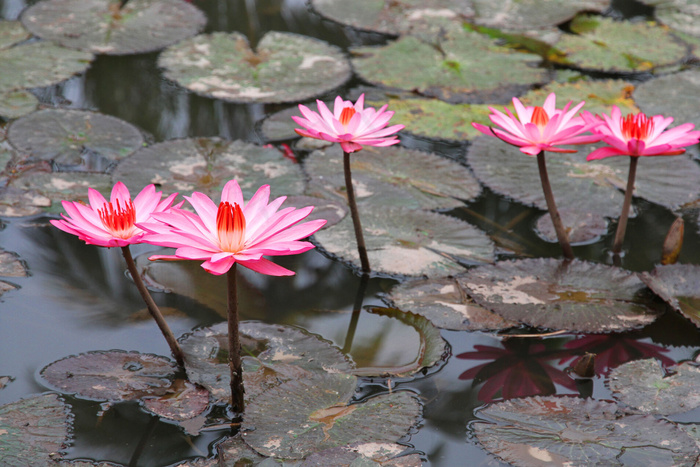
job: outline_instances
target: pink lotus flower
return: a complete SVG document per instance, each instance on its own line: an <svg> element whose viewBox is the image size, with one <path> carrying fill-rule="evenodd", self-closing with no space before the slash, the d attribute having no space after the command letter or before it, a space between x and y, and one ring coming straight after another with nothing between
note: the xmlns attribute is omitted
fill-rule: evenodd
<svg viewBox="0 0 700 467"><path fill-rule="evenodd" d="M379 110L369 107L364 109L364 94L362 94L354 105L351 101L345 101L339 96L335 98L333 114L322 101L316 100L320 114L300 104L299 108L304 118L296 116L291 116L294 121L306 129L295 129L296 133L302 136L340 143L344 152L351 153L361 150L363 145L383 147L393 145L399 142L395 135L391 135L403 129L405 125L395 125L385 128L394 112L386 111L387 105L382 106Z"/></svg>
<svg viewBox="0 0 700 467"><path fill-rule="evenodd" d="M583 118L590 123L599 122L592 131L600 136L603 141L609 145L595 150L587 157L588 161L614 156L645 156L678 155L685 152L684 147L698 143L700 136L700 131L691 131L695 126L691 123L685 123L669 130L663 131L673 122L673 118L660 115L649 117L642 113L627 115L624 119L618 106L612 106L611 115L593 116L587 112L583 114Z"/></svg>
<svg viewBox="0 0 700 467"><path fill-rule="evenodd" d="M132 244L142 243L146 232L135 224L147 221L153 213L161 213L170 209L177 193L171 195L161 201L162 192L156 192L154 184L148 185L139 193L133 201L127 188L122 182L117 182L112 189L109 203L97 190L88 187L88 195L90 206L77 202L62 201L62 204L68 216L62 214L63 219L50 221L52 225L66 232L77 236L88 244L92 244L105 247L122 247Z"/></svg>
<svg viewBox="0 0 700 467"><path fill-rule="evenodd" d="M562 109L555 109L556 96L552 92L546 99L542 107L526 107L515 97L512 101L516 110L517 118L506 108L507 115L493 108L489 107L492 113L489 117L493 123L502 128L494 128L474 122L471 124L483 134L496 137L508 143L519 147L522 152L529 155L536 155L542 151L570 153L576 152L575 150L560 148L560 145L584 144L598 141L601 136L593 135L578 136L601 123L594 121L586 122L580 117L574 116L585 103L581 102L569 111L570 102Z"/></svg>
<svg viewBox="0 0 700 467"><path fill-rule="evenodd" d="M314 247L311 243L300 241L317 231L325 224L326 220L315 220L295 225L311 213L313 206L297 209L290 207L277 211L287 197L280 197L269 203L270 189L268 185L262 186L248 202L244 203L243 196L239 184L232 179L224 186L218 207L208 196L197 192L185 198L192 206L197 214L174 208L170 212L153 214L153 218L159 222L141 224L143 228L149 231L146 242L156 245L177 248L175 255L153 255L150 260L205 260L202 266L208 272L218 275L226 273L236 263L260 273L277 276L290 275L295 273L266 259L262 255L288 255L306 252Z"/></svg>

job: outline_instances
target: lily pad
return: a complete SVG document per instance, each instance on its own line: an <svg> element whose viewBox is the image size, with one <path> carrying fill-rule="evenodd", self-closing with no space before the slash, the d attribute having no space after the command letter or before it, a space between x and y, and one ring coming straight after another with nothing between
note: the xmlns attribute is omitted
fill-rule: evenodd
<svg viewBox="0 0 700 467"><path fill-rule="evenodd" d="M393 146L382 148L369 147L351 155L350 160L353 182L358 201L364 205L372 204L374 210L378 206L401 206L410 208L437 209L455 208L463 205L462 200L472 200L480 194L482 188L466 167L452 160L430 153ZM345 198L346 189L343 165L343 154L338 144L324 151L315 151L304 161L304 168L311 178L309 192L314 193L320 186L322 193L334 193L341 199Z"/></svg>
<svg viewBox="0 0 700 467"><path fill-rule="evenodd" d="M88 186L100 191L103 195L108 196L113 185L109 175L96 173L48 173L26 172L20 177L12 181L11 188L21 190L16 197L12 197L8 200L2 199L9 202L5 210L10 215L21 215L29 209L40 209L51 212L62 212L61 200L88 202ZM21 204L26 202L29 206Z"/></svg>
<svg viewBox="0 0 700 467"><path fill-rule="evenodd" d="M700 13L697 0L640 0L643 4L655 7L654 16L662 23L673 28L684 32L693 36L700 37Z"/></svg>
<svg viewBox="0 0 700 467"><path fill-rule="evenodd" d="M608 232L608 222L604 217L594 213L589 213L576 210L566 209L559 211L563 223L567 228L569 240L572 245L580 245L595 242ZM550 242L558 242L557 236L549 212L539 218L535 227L536 233L544 240Z"/></svg>
<svg viewBox="0 0 700 467"><path fill-rule="evenodd" d="M517 1L505 0L472 0L474 9L476 13L474 21L479 24L506 30L536 30L559 25L573 18L578 12L587 11L602 12L610 6L610 0L521 0Z"/></svg>
<svg viewBox="0 0 700 467"><path fill-rule="evenodd" d="M22 25L19 21L0 21L0 49L6 49L29 38L31 35Z"/></svg>
<svg viewBox="0 0 700 467"><path fill-rule="evenodd" d="M236 32L200 35L184 41L167 49L161 55L158 61L159 66L165 69L165 76L198 94L233 102L254 102L275 103L300 101L323 94L345 83L351 76L350 65L340 49L320 40L285 32L267 32L258 44L255 51L251 50L246 37Z"/></svg>
<svg viewBox="0 0 700 467"><path fill-rule="evenodd" d="M166 141L140 150L128 158L120 162L112 173L113 181L122 181L129 186L143 186L153 183L166 193L199 191L217 200L225 183L232 179L237 179L246 197L251 197L260 186L267 184L271 186L272 196L293 195L302 194L304 187L304 178L300 167L282 156L280 152L273 148L266 148L240 141L230 141L218 138L193 138Z"/></svg>
<svg viewBox="0 0 700 467"><path fill-rule="evenodd" d="M640 108L648 115L656 115L660 114L674 117L674 126L686 122L691 122L700 128L700 72L693 69L686 71L657 78L640 84L634 92L634 98Z"/></svg>
<svg viewBox="0 0 700 467"><path fill-rule="evenodd" d="M10 252L0 248L0 276L9 277L24 277L28 276L28 272L26 264L20 258L16 253Z"/></svg>
<svg viewBox="0 0 700 467"><path fill-rule="evenodd" d="M4 389L10 382L14 381L14 378L9 376L0 376L0 389Z"/></svg>
<svg viewBox="0 0 700 467"><path fill-rule="evenodd" d="M534 397L523 399L515 399L491 405L477 412L478 416L492 423L477 422L472 425L477 438L487 450L505 461L517 466L574 465L659 465L692 466L700 455L700 451L693 440L671 422L657 419L649 415L630 414L615 403L570 397Z"/></svg>
<svg viewBox="0 0 700 467"><path fill-rule="evenodd" d="M332 199L328 197L322 197L298 195L300 196L289 196L282 205L281 209L288 207L302 208L308 206L314 206L314 209L310 215L303 220L308 221L318 219L326 219L326 224L321 228L327 228L336 224L348 214L348 209L345 203L341 200Z"/></svg>
<svg viewBox="0 0 700 467"><path fill-rule="evenodd" d="M575 34L563 35L555 47L560 54L554 54L550 57L553 61L583 69L610 72L648 72L680 62L687 53L687 45L683 44L670 34L667 28L644 22L616 21L610 18L587 15L580 15L573 20L570 27Z"/></svg>
<svg viewBox="0 0 700 467"><path fill-rule="evenodd" d="M687 362L670 368L670 375L666 373L657 360L653 359L645 359L628 362L614 369L608 377L607 384L616 400L643 413L650 414L670 415L689 411L700 407L700 395L697 390L700 379L700 368Z"/></svg>
<svg viewBox="0 0 700 467"><path fill-rule="evenodd" d="M270 115L264 119L260 127L260 131L265 140L274 142L279 141L283 141L298 138L299 136L293 129L300 127L290 118L293 116L300 116L300 111L298 106L293 106ZM318 113L318 109L316 101L304 103L311 110ZM326 101L325 103L331 110L333 107L333 101ZM314 141L325 142L324 140L319 140L313 139Z"/></svg>
<svg viewBox="0 0 700 467"><path fill-rule="evenodd" d="M204 28L206 21L204 14L197 8L184 0L131 0L120 10L113 0L45 0L35 4L23 12L21 19L24 26L36 36L55 42L67 47L92 52L98 54L121 55L155 51L198 33Z"/></svg>
<svg viewBox="0 0 700 467"><path fill-rule="evenodd" d="M533 66L540 62L540 56L517 52L512 49L495 45L494 40L478 33L459 29L448 31L438 47L411 36L404 36L386 46L354 48L351 52L357 57L352 60L354 69L362 79L375 85L414 91L426 96L434 97L454 103L495 101L499 95L504 101L507 96L517 95L533 85L547 81L547 71Z"/></svg>
<svg viewBox="0 0 700 467"><path fill-rule="evenodd" d="M0 75L0 92L6 92L25 89L49 86L66 80L74 75L84 72L90 65L94 55L87 52L73 50L47 42L33 42L31 43L21 44L11 48L0 50L0 61L3 65Z"/></svg>
<svg viewBox="0 0 700 467"><path fill-rule="evenodd" d="M404 391L378 396L361 403L347 405L354 393L357 382L355 376L327 373L316 374L313 378L289 381L264 393L247 406L243 427L243 437L247 444L264 455L288 459L299 459L319 450L356 443L385 442L394 442L406 434L409 428L415 424L420 413L420 406L415 397Z"/></svg>
<svg viewBox="0 0 700 467"><path fill-rule="evenodd" d="M135 352L113 351L106 352L96 351L65 358L52 363L40 371L45 381L62 392L74 394L82 398L111 401L133 400L152 395L159 396L165 394L171 385L171 379L176 369L171 361L163 357Z"/></svg>
<svg viewBox="0 0 700 467"><path fill-rule="evenodd" d="M463 282L469 294L476 302L509 320L521 322L531 326L560 330L596 333L616 332L642 327L654 321L660 312L651 308L644 296L645 285L634 273L610 266L575 260L570 262L540 258L525 260L500 262L494 265L486 265L470 270L465 276Z"/></svg>
<svg viewBox="0 0 700 467"><path fill-rule="evenodd" d="M682 314L698 327L700 327L700 266L687 264L659 265L650 273L642 273L641 278L653 292L658 295L674 309Z"/></svg>
<svg viewBox="0 0 700 467"><path fill-rule="evenodd" d="M394 287L387 297L393 305L404 311L409 311L424 316L439 328L470 331L501 330L517 325L502 318L498 315L475 303L467 294L458 277L448 278L406 281Z"/></svg>
<svg viewBox="0 0 700 467"><path fill-rule="evenodd" d="M11 467L24 467L30 465L50 465L62 457L68 441L68 413L66 405L56 394L46 394L32 397L8 404L0 406L0 465Z"/></svg>
<svg viewBox="0 0 700 467"><path fill-rule="evenodd" d="M313 453L304 460L300 467L324 467L328 466L341 467L419 467L423 465L420 456L416 454L400 455L409 448L398 444L370 442L372 443L357 443L346 446L340 446Z"/></svg>
<svg viewBox="0 0 700 467"><path fill-rule="evenodd" d="M15 119L26 115L34 111L38 107L39 101L33 94L25 90L17 90L15 91L9 91L0 93L0 116L1 116L7 119Z"/></svg>
<svg viewBox="0 0 700 467"><path fill-rule="evenodd" d="M209 391L200 386L181 379L176 379L164 395L157 397L145 397L143 400L144 408L149 411L161 417L173 420L180 421L191 419L203 413L209 404Z"/></svg>
<svg viewBox="0 0 700 467"><path fill-rule="evenodd" d="M410 210L402 208L386 208L372 204L361 205L360 214L369 260L373 271L393 275L425 275L429 277L443 277L465 271L463 266L493 262L494 246L486 234L467 223L452 217L431 212ZM340 257L357 265L359 261L352 221L349 216L333 227L317 232L313 237L328 253Z"/></svg>
<svg viewBox="0 0 700 467"><path fill-rule="evenodd" d="M46 109L31 114L12 123L8 132L8 140L18 150L30 154L33 158L52 161L60 166L74 167L89 171L103 172L113 163L131 154L145 143L140 131L132 125L117 118L89 111L54 109Z"/></svg>
<svg viewBox="0 0 700 467"><path fill-rule="evenodd" d="M0 297L6 293L7 292L18 289L20 287L18 286L5 281L0 280Z"/></svg>

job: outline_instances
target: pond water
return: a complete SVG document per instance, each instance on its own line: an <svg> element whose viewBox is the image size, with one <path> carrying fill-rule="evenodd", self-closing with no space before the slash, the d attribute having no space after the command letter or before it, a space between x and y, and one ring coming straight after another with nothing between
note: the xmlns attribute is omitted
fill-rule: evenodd
<svg viewBox="0 0 700 467"><path fill-rule="evenodd" d="M91 247L47 224L50 217L40 216L1 219L0 247L18 254L31 273L28 277L11 279L20 289L4 294L0 303L0 375L14 378L0 393L0 405L47 391L38 372L55 360L89 351L119 349L170 356L169 349L152 321L147 319L141 299L125 273L120 250ZM573 342L582 345L593 336L572 333L543 339L514 338L506 341L492 333L442 330L450 350L440 363L410 378L362 378L357 400L402 389L417 394L423 405L422 421L399 442L416 451L427 465L442 467L461 465L501 465L478 445L468 425L477 418L474 411L489 401L485 394L489 379L513 370L552 389L546 394L578 394L577 390L552 382L551 374L564 369L579 352ZM348 337L360 279L351 268L314 250L275 261L297 273L293 278L273 278L241 270L241 319L300 326L323 337L348 352L359 366L390 367L410 364L420 342L414 329L368 312L371 306L385 306L382 297L401 281L390 277L375 277L369 281L354 336ZM213 136L263 143L256 126L266 115L290 106L253 104L237 105L195 95L164 79L156 64L158 53L120 57L98 56L87 72L56 86L35 90L43 104L67 108L90 109L121 118L141 128L153 142L192 136ZM170 465L186 459L210 455L213 444L227 432L215 429L190 438L177 425L161 421L134 403L120 403L101 414L101 403L65 396L72 408L74 441L67 451L66 459L90 459L132 465ZM388 40L381 35L357 32L320 18L301 0L193 0L208 17L207 31L240 31L254 44L267 30L289 31L322 39L341 47L381 44ZM542 212L486 191L476 200L449 212L508 244L517 246L523 257L560 257L560 246L539 239L532 227ZM695 359L700 347L700 331L682 317L670 312L642 330L604 338L599 350L613 352L611 367L636 358L663 357L678 362ZM225 280L193 269L197 286L185 293L154 293L176 337L225 319ZM642 201L636 203L640 215L630 220L626 241L622 267L635 271L649 271L660 261L662 241L676 216L667 209ZM463 161L466 145L441 143L400 135L404 146L428 150ZM612 229L602 240L573 248L577 258L612 264L608 251L612 242ZM694 264L700 263L700 240L694 218L686 217L685 244L678 262ZM0 17L14 20L31 1L0 0ZM614 1L614 14L631 17L644 9L632 1ZM592 398L612 399L601 375L592 380ZM484 351L485 346L497 349L497 362L488 350L485 357L457 358L462 353ZM475 378L468 370L492 361L491 372ZM329 98L362 84L355 78L343 87L322 98ZM676 417L682 422L700 422L698 410ZM153 251L153 246L139 245L132 249L135 257Z"/></svg>

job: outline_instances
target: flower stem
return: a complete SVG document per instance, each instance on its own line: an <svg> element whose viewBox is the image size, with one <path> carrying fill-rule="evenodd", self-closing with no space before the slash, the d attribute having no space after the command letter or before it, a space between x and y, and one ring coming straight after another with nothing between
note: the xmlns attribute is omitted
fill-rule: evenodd
<svg viewBox="0 0 700 467"><path fill-rule="evenodd" d="M557 209L549 180L547 172L544 151L540 151L537 155L537 159L540 177L544 195L551 219L557 235L558 240L562 248L565 259L570 260L574 259L573 251L570 245L567 233L564 227Z"/></svg>
<svg viewBox="0 0 700 467"><path fill-rule="evenodd" d="M626 230L627 222L633 194L638 160L638 157L630 156L630 161L627 184L625 194L622 211L619 219L614 241L612 252L615 255L619 255L622 250L622 246Z"/></svg>
<svg viewBox="0 0 700 467"><path fill-rule="evenodd" d="M150 314L156 322L161 332L165 338L178 365L184 369L184 355L181 348L160 311L142 280L133 258L131 254L129 245L122 247L122 253L126 261L127 267L131 276L133 281L147 306L148 310Z"/></svg>
<svg viewBox="0 0 700 467"><path fill-rule="evenodd" d="M369 274L362 274L359 287L357 292L349 325L344 345L341 351L347 354L351 349L360 315L365 294L369 280Z"/></svg>
<svg viewBox="0 0 700 467"><path fill-rule="evenodd" d="M237 294L236 275L236 263L234 263L227 273L228 305L228 340L229 354L228 358L230 374L231 404L233 411L240 414L244 412L244 392L240 351L241 346L239 338L239 323Z"/></svg>
<svg viewBox="0 0 700 467"><path fill-rule="evenodd" d="M344 151L344 171L346 188L348 203L351 213L362 270L363 274L371 272L370 265L364 240L363 233L356 202L354 191L352 184L352 180L350 164L350 153Z"/></svg>

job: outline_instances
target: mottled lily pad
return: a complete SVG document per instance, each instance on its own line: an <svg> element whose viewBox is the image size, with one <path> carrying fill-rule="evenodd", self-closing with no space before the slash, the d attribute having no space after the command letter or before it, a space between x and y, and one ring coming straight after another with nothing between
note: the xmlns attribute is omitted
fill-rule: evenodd
<svg viewBox="0 0 700 467"><path fill-rule="evenodd" d="M693 69L657 78L640 84L634 92L634 98L642 111L649 115L658 115L673 116L674 120L673 126L687 122L694 123L696 127L700 127L700 71Z"/></svg>
<svg viewBox="0 0 700 467"><path fill-rule="evenodd" d="M4 209L10 215L28 215L23 213L29 208L34 209L40 208L46 212L62 212L61 200L88 202L88 186L101 192L104 196L108 196L113 185L110 176L106 174L90 173L72 173L68 172L58 173L27 172L20 177L12 181L11 189L22 190L16 196L4 201L13 202ZM21 205L25 202L29 205Z"/></svg>
<svg viewBox="0 0 700 467"><path fill-rule="evenodd" d="M418 401L409 393L404 391L378 396L358 404L347 405L355 391L357 382L355 376L328 373L316 374L313 378L289 381L264 393L247 406L243 428L243 437L247 444L264 455L289 459L302 458L313 452L354 443L385 442L394 442L406 434L409 428L416 422L420 412Z"/></svg>
<svg viewBox="0 0 700 467"><path fill-rule="evenodd" d="M492 423L477 422L472 425L477 438L487 450L510 464L518 466L570 465L659 465L692 466L700 454L700 450L692 439L671 422L657 419L652 416L629 413L615 403L570 397L534 397L523 399L515 399L491 405L477 412L478 416Z"/></svg>
<svg viewBox="0 0 700 467"><path fill-rule="evenodd" d="M610 0L523 0L516 1L505 0L472 0L476 14L475 23L506 30L535 30L555 26L570 20L579 12L584 11L603 12L610 4Z"/></svg>
<svg viewBox="0 0 700 467"><path fill-rule="evenodd" d="M700 266L687 264L659 265L650 273L642 273L641 278L652 290L677 311L681 313L698 327L700 327Z"/></svg>
<svg viewBox="0 0 700 467"><path fill-rule="evenodd" d="M23 25L36 36L55 42L63 46L100 54L120 55L155 51L198 33L206 25L206 18L200 10L184 0L130 0L121 11L115 2L108 0L46 0L35 4L22 13Z"/></svg>
<svg viewBox="0 0 700 467"><path fill-rule="evenodd" d="M324 229L336 224L345 217L348 213L347 203L342 200L326 197L308 196L301 195L297 196L289 196L282 205L281 209L288 207L302 208L308 206L314 206L314 209L310 215L303 220L308 221L318 219L323 219L327 221L323 227Z"/></svg>
<svg viewBox="0 0 700 467"><path fill-rule="evenodd" d="M144 397L143 402L144 408L153 413L161 417L173 420L180 421L191 419L202 413L209 406L209 391L200 386L181 379L177 379L164 395L157 397Z"/></svg>
<svg viewBox="0 0 700 467"><path fill-rule="evenodd" d="M28 273L26 264L20 258L16 253L10 252L0 248L0 276L9 277L26 277Z"/></svg>
<svg viewBox="0 0 700 467"><path fill-rule="evenodd" d="M563 224L566 226L570 244L575 245L580 245L595 242L608 232L608 222L604 217L594 213L584 212L567 208L559 211ZM558 242L557 236L549 212L539 217L534 230L544 240L550 242Z"/></svg>
<svg viewBox="0 0 700 467"><path fill-rule="evenodd" d="M509 320L521 322L531 326L561 330L596 333L617 332L644 326L654 321L660 312L651 308L643 293L646 287L635 274L615 267L576 260L570 262L539 258L525 260L500 262L494 265L486 265L470 270L465 276L463 282L470 295L476 302Z"/></svg>
<svg viewBox="0 0 700 467"><path fill-rule="evenodd" d="M393 146L382 148L368 147L350 156L353 184L358 202L366 205L371 203L374 209L378 206L401 206L409 208L440 209L457 207L463 205L462 201L477 198L482 188L467 168L452 160L430 153ZM311 178L309 192L318 191L318 187L322 188L321 196L325 193L333 193L344 199L346 190L343 165L343 154L338 144L326 150L313 152L304 162L304 167Z"/></svg>
<svg viewBox="0 0 700 467"><path fill-rule="evenodd" d="M166 193L181 192L188 194L193 191L202 192L218 201L223 186L231 179L237 180L247 198L251 197L260 186L267 184L271 185L272 197L302 194L304 187L304 178L300 167L282 156L280 152L273 148L266 148L240 141L230 141L217 138L193 138L166 141L140 150L128 158L120 162L111 175L115 181L122 181L129 186L143 186L153 183Z"/></svg>
<svg viewBox="0 0 700 467"><path fill-rule="evenodd" d="M15 91L9 91L0 93L0 116L1 116L7 119L16 119L35 111L39 103L38 99L31 93L25 90L17 90Z"/></svg>
<svg viewBox="0 0 700 467"><path fill-rule="evenodd" d="M400 455L408 449L401 445L393 443L381 443L371 442L369 443L357 443L346 446L340 446L313 453L304 460L300 467L324 467L328 466L341 467L419 467L423 465L419 454Z"/></svg>
<svg viewBox="0 0 700 467"><path fill-rule="evenodd" d="M56 460L60 459L67 445L69 432L67 407L56 394L46 394L32 397L8 404L0 406L0 464L9 467L19 467L45 465L52 465Z"/></svg>
<svg viewBox="0 0 700 467"><path fill-rule="evenodd" d="M8 132L8 140L18 150L30 154L33 158L52 161L60 166L76 167L86 171L102 172L115 162L131 154L145 143L140 131L132 125L115 117L87 111L55 109L46 109L31 114L12 123Z"/></svg>
<svg viewBox="0 0 700 467"><path fill-rule="evenodd" d="M0 49L6 49L29 38L31 35L22 25L19 21L0 21Z"/></svg>
<svg viewBox="0 0 700 467"><path fill-rule="evenodd" d="M42 369L41 374L45 381L62 392L74 394L79 397L88 399L114 401L139 399L145 396L160 396L166 393L171 384L171 379L176 369L175 365L169 360L163 357L135 352L112 351L106 352L96 351L69 357L54 362Z"/></svg>
<svg viewBox="0 0 700 467"><path fill-rule="evenodd" d="M267 32L257 45L256 50L252 51L245 36L239 33L217 33L197 36L169 48L161 54L158 63L165 71L165 76L198 94L233 102L259 102L272 103L301 101L327 92L345 83L351 76L350 65L340 49L320 40L290 33Z"/></svg>
<svg viewBox="0 0 700 467"><path fill-rule="evenodd" d="M673 28L694 36L700 37L700 12L698 0L640 0L643 4L655 7L654 16L662 23Z"/></svg>
<svg viewBox="0 0 700 467"><path fill-rule="evenodd" d="M364 203L360 208L360 215L370 263L373 271L393 275L425 275L429 277L442 277L464 272L464 266L483 263L493 262L494 245L486 234L467 223L452 217L431 212L410 210L401 208L385 208ZM318 232L314 236L315 240L329 253L359 265L356 243L351 217L347 216L344 220L332 227Z"/></svg>

